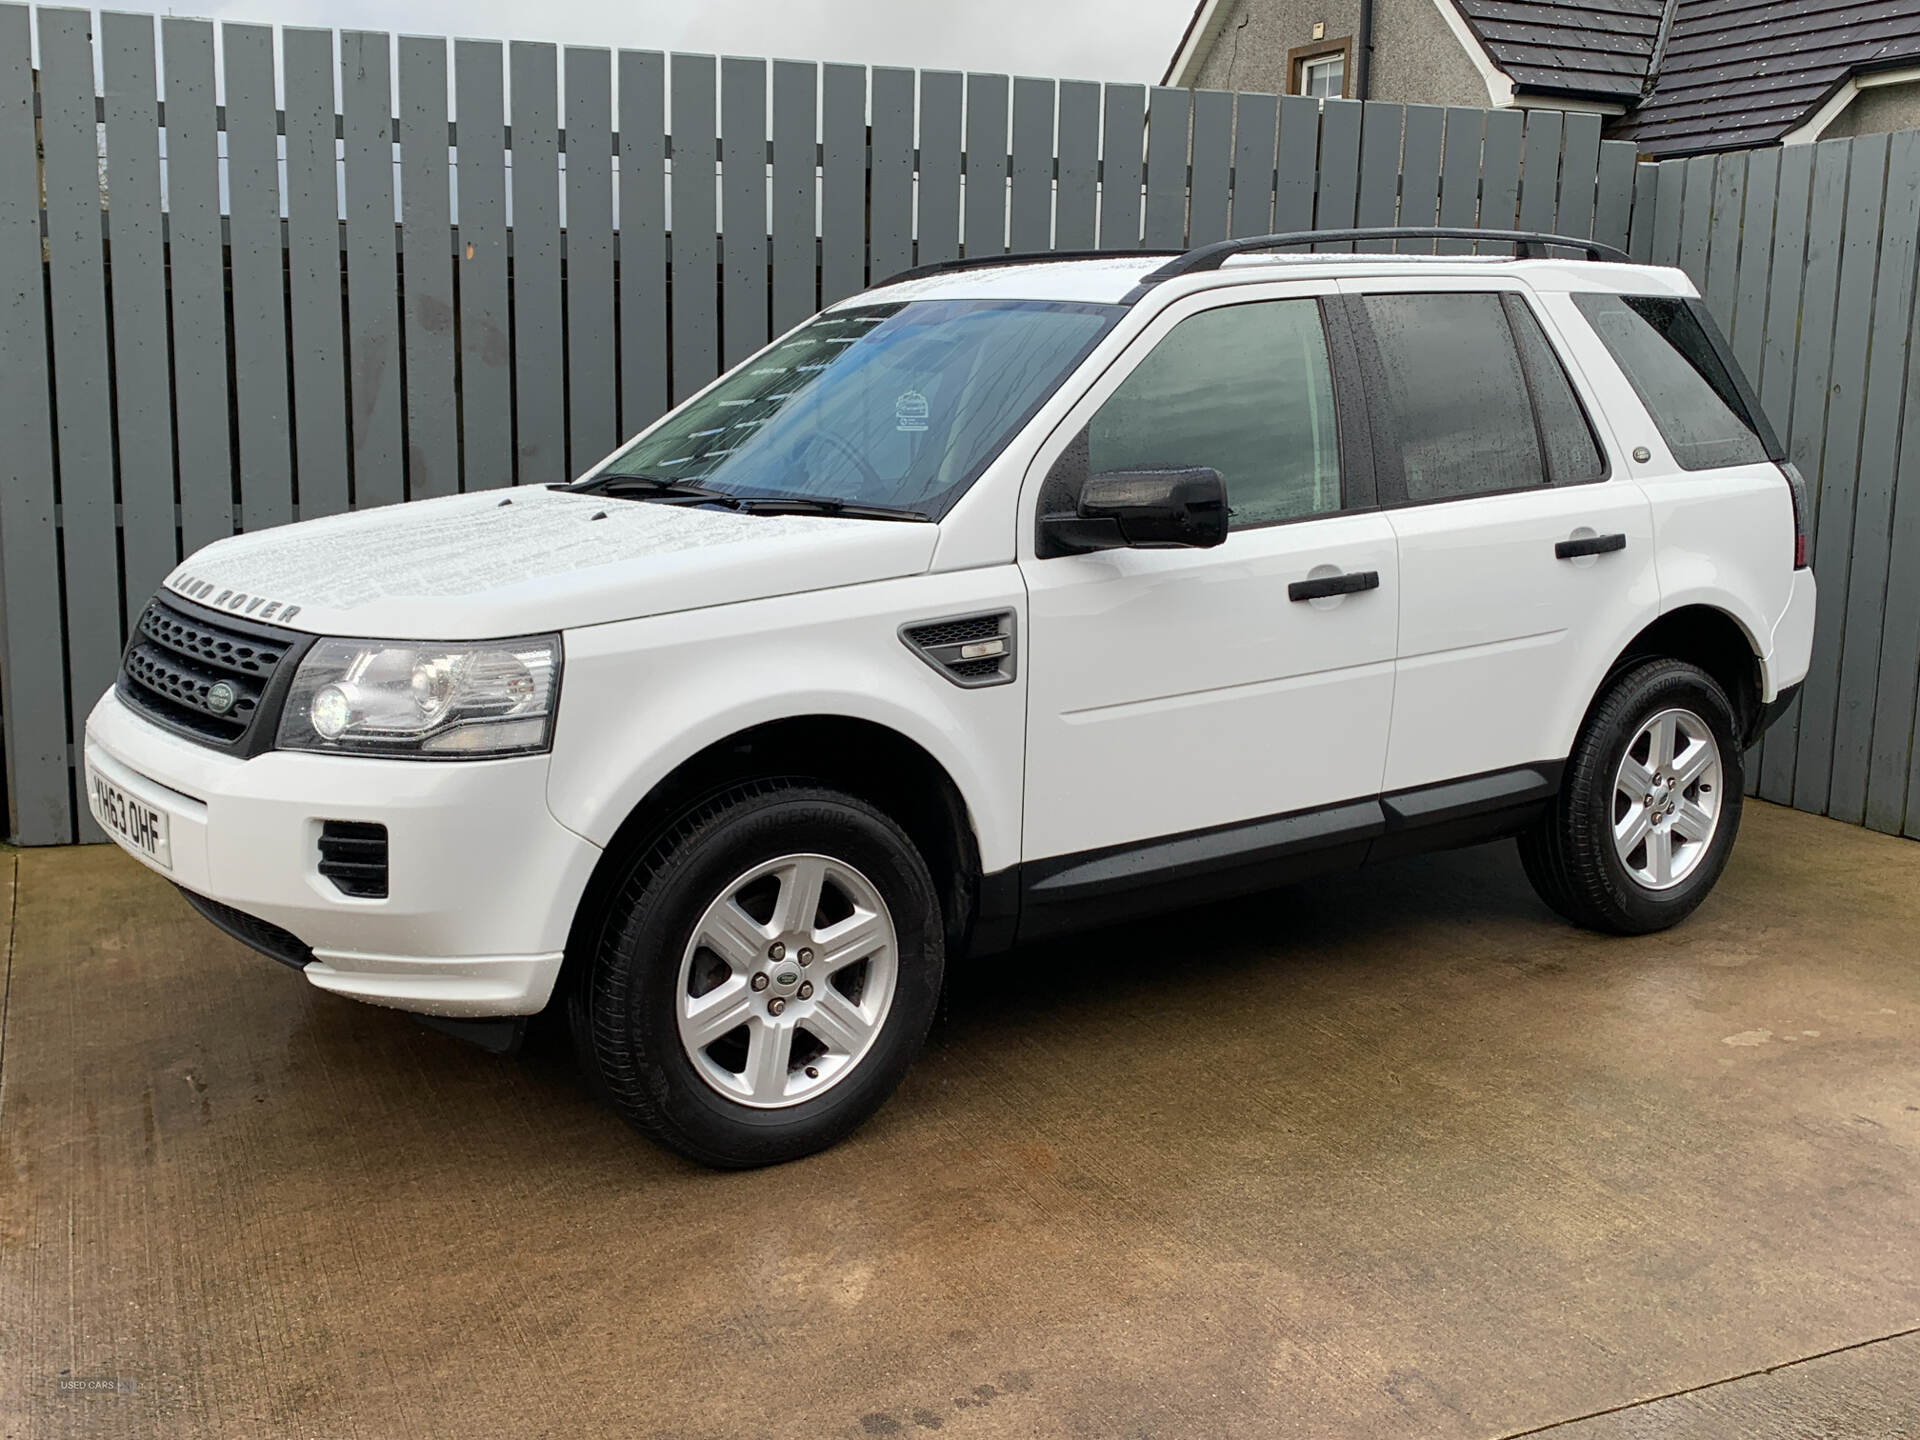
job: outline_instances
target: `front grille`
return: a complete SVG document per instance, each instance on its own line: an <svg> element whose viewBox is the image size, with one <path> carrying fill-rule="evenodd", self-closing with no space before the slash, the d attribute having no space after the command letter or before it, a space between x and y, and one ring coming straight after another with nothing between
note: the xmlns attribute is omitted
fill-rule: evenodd
<svg viewBox="0 0 1920 1440"><path fill-rule="evenodd" d="M210 614L170 598L155 597L143 613L124 657L118 690L127 703L154 721L206 744L251 754L271 742L275 708L293 664L311 641L298 633Z"/></svg>
<svg viewBox="0 0 1920 1440"><path fill-rule="evenodd" d="M388 833L385 826L379 823L329 820L323 822L318 846L320 857L317 869L344 894L358 898L386 898L388 894Z"/></svg>

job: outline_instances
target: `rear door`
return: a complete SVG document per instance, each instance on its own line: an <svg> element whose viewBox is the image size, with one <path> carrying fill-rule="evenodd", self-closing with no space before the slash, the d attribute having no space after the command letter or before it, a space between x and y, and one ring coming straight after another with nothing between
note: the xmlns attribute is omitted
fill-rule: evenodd
<svg viewBox="0 0 1920 1440"><path fill-rule="evenodd" d="M1368 392L1379 493L1398 541L1401 579L1398 655L1384 789L1393 792L1529 767L1551 782L1607 664L1659 608L1650 507L1591 416L1594 407L1557 351L1528 293L1519 284L1436 277L1424 282L1346 281ZM1487 800L1503 798L1496 779Z"/></svg>

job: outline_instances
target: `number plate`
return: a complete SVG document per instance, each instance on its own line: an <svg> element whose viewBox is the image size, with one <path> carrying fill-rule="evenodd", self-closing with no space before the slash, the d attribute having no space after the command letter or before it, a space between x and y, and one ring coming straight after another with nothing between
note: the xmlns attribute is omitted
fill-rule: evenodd
<svg viewBox="0 0 1920 1440"><path fill-rule="evenodd" d="M114 838L165 869L172 869L168 814L143 803L89 768L86 775L89 806L96 821Z"/></svg>

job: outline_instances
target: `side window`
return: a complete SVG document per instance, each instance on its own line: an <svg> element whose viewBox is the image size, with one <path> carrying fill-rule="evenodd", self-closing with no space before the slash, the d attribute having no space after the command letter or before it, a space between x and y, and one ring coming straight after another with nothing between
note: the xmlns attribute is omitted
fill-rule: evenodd
<svg viewBox="0 0 1920 1440"><path fill-rule="evenodd" d="M1681 468L1695 470L1764 462L1768 448L1734 381L1689 302L1680 298L1591 294L1578 294L1576 302L1637 393Z"/></svg>
<svg viewBox="0 0 1920 1440"><path fill-rule="evenodd" d="M1509 293L1504 299L1534 403L1550 481L1560 485L1585 483L1604 479L1608 466L1591 426L1560 361L1530 307L1520 296Z"/></svg>
<svg viewBox="0 0 1920 1440"><path fill-rule="evenodd" d="M1380 370L1370 398L1377 432L1376 457L1399 456L1406 500L1419 502L1522 489L1546 483L1539 438L1513 335L1499 295L1490 292L1370 295L1362 300Z"/></svg>
<svg viewBox="0 0 1920 1440"><path fill-rule="evenodd" d="M1341 500L1338 444L1331 365L1317 300L1300 299L1236 304L1203 312L1178 323L1108 398L1090 422L1087 434L1090 472L1211 466L1223 476L1234 530L1338 510Z"/></svg>

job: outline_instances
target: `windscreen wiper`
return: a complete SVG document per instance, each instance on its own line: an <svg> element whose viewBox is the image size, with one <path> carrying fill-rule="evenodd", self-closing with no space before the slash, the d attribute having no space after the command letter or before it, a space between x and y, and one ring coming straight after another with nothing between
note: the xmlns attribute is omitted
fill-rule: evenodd
<svg viewBox="0 0 1920 1440"><path fill-rule="evenodd" d="M577 493L597 493L617 496L644 496L649 498L686 499L721 505L733 509L743 509L741 497L693 482L667 477L639 475L608 474L596 477L574 488Z"/></svg>
<svg viewBox="0 0 1920 1440"><path fill-rule="evenodd" d="M831 515L836 517L928 523L932 518L923 512L908 508L863 504L832 497L796 495L771 495L767 496L741 496L739 508L752 514L771 514L790 513Z"/></svg>

